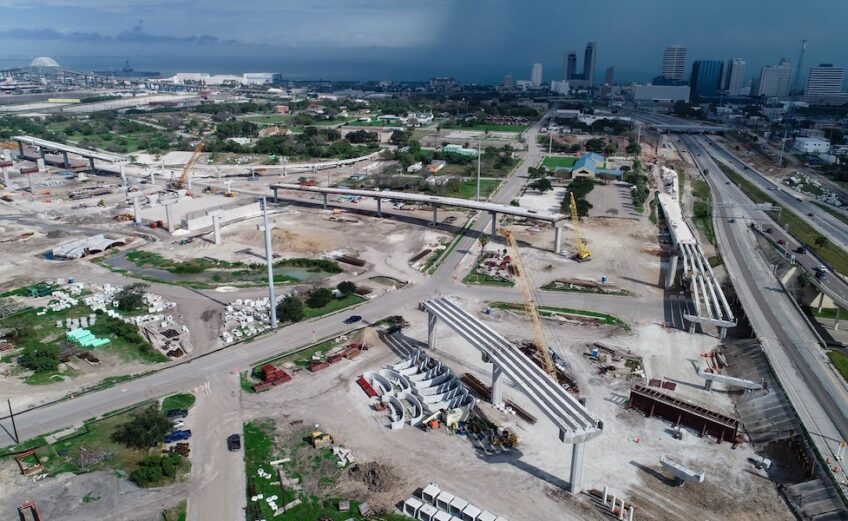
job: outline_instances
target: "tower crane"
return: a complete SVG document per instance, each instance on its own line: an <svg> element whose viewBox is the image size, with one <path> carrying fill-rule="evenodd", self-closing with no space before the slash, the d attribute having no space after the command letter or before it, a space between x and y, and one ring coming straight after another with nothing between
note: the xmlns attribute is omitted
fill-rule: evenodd
<svg viewBox="0 0 848 521"><path fill-rule="evenodd" d="M201 140L195 147L193 154L188 162L185 166L179 179L174 184L174 189L181 189L187 182L190 176L191 172L203 149L204 144Z"/></svg>
<svg viewBox="0 0 848 521"><path fill-rule="evenodd" d="M577 252L577 259L579 262L583 262L591 260L591 253L583 240L579 225L579 218L576 203L573 192L569 192L570 198L570 207L572 222L576 236Z"/></svg>
<svg viewBox="0 0 848 521"><path fill-rule="evenodd" d="M523 293L523 303L526 313L530 319L535 347L540 356L544 370L556 383L557 379L557 371L546 341L541 320L532 291L528 272L526 272L520 257L516 240L511 230L503 228L498 233L506 239L507 246L512 260L515 273L515 278Z"/></svg>

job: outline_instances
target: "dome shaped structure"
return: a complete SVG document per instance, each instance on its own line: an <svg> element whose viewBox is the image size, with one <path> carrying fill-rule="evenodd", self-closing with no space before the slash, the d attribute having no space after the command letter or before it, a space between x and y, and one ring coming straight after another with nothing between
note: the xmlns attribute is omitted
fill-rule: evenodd
<svg viewBox="0 0 848 521"><path fill-rule="evenodd" d="M31 62L30 67L60 67L60 65L53 59L49 57L37 57Z"/></svg>

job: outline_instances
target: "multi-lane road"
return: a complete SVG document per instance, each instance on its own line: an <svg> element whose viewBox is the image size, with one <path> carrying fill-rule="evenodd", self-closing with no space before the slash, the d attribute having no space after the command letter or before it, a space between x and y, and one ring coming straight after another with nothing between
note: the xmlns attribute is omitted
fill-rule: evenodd
<svg viewBox="0 0 848 521"><path fill-rule="evenodd" d="M736 291L772 365L788 397L821 455L834 461L840 440L848 439L848 388L830 364L822 348L787 294L782 289L766 262L757 251L753 232L747 224L768 218L763 211L754 208L745 194L722 173L708 152L708 147L703 138L684 136L680 140L692 153L692 158L699 169L711 172L705 178L709 183L714 201L722 205L733 205L737 216L735 222L719 217L715 218L716 234L725 265Z"/></svg>

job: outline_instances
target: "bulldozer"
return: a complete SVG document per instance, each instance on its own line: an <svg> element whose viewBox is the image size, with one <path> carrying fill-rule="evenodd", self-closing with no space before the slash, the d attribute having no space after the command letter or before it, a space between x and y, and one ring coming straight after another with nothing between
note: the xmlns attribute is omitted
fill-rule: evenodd
<svg viewBox="0 0 848 521"><path fill-rule="evenodd" d="M334 442L333 438L330 434L320 431L313 431L311 434L311 443L315 449L319 449L333 444Z"/></svg>

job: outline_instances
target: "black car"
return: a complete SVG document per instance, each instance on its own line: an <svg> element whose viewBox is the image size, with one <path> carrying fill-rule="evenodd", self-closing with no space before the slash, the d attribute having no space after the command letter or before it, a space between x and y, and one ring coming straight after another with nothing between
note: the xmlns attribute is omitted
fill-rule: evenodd
<svg viewBox="0 0 848 521"><path fill-rule="evenodd" d="M240 450L241 446L241 440L239 434L231 434L227 439L227 447L229 451L234 452Z"/></svg>
<svg viewBox="0 0 848 521"><path fill-rule="evenodd" d="M807 251L806 247L802 246L800 246L796 248L795 252L799 254L806 254L807 252Z"/></svg>
<svg viewBox="0 0 848 521"><path fill-rule="evenodd" d="M362 317L358 315L353 315L344 320L345 325L346 324L352 324L358 322L362 320Z"/></svg>
<svg viewBox="0 0 848 521"><path fill-rule="evenodd" d="M187 409L172 409L167 411L166 412L166 416L171 419L179 418L183 418L187 417L188 413Z"/></svg>

